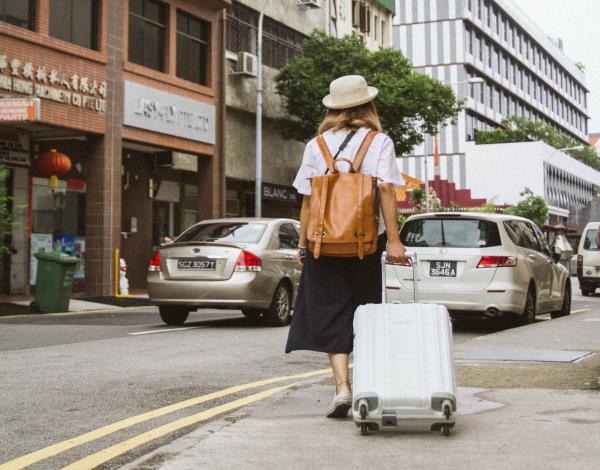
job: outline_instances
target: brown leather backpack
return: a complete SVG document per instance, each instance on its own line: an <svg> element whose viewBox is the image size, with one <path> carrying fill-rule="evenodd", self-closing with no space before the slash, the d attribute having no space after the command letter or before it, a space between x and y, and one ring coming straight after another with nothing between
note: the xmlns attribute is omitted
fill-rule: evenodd
<svg viewBox="0 0 600 470"><path fill-rule="evenodd" d="M330 173L313 177L311 182L310 213L307 229L308 247L317 260L320 255L338 257L356 257L363 259L365 255L373 254L377 250L378 223L377 178L359 171L368 149L378 131L370 130L364 139L353 161L341 157L334 160L322 136L317 136L317 141ZM336 168L339 161L345 162L351 166L349 172L341 172Z"/></svg>

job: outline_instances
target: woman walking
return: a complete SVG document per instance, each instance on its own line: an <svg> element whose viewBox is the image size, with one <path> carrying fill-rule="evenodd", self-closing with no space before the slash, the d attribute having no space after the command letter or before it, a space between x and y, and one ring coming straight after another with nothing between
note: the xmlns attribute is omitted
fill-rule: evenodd
<svg viewBox="0 0 600 470"><path fill-rule="evenodd" d="M315 137L306 146L301 166L293 184L299 194L304 195L301 212L301 228L298 257L304 264L295 308L286 348L287 353L296 350L308 350L328 353L336 385L334 397L326 413L327 417L345 417L352 404L352 395L348 368L349 356L353 348L353 313L360 304L381 303L381 254L386 249L389 262L399 262L404 259L405 249L399 239L394 186L404 184L396 163L396 157L392 140L381 132L381 124L373 101L379 90L368 86L365 79L357 74L338 78L330 83L330 93L322 100L328 110L318 130L331 154L342 155L352 161L364 140L372 130L378 132L369 146L359 171L377 178L381 211L379 218L378 243L376 252L361 259L320 255L317 260L307 249L307 226L309 218L309 197L311 193L311 178L326 174L328 166ZM338 165L342 172L348 165L342 164Z"/></svg>

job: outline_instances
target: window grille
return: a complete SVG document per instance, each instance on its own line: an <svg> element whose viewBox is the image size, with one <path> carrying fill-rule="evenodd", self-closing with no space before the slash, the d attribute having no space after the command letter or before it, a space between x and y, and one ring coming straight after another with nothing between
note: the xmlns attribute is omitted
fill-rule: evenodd
<svg viewBox="0 0 600 470"><path fill-rule="evenodd" d="M265 15L263 22L263 46L262 57L264 65L278 69L284 66L302 51L302 42L308 37L301 33ZM234 1L227 14L227 49L233 52L248 52L256 54L257 35L259 12Z"/></svg>

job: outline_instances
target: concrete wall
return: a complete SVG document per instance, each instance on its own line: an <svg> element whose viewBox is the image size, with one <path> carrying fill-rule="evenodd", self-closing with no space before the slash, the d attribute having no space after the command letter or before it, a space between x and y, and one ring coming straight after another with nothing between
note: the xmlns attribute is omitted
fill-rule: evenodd
<svg viewBox="0 0 600 470"><path fill-rule="evenodd" d="M235 69L237 56L229 52L227 56L226 99L226 177L249 181L255 181L255 141L256 78L231 74ZM274 120L286 116L283 98L276 94L274 78L278 70L263 65L263 105L262 109L263 119L263 156L263 182L290 186L301 161L305 143L284 139L275 128ZM323 7L314 9L299 7L295 0L242 0L241 3L258 11L264 11L266 16L281 22L289 27L308 35L315 29L325 29L326 9Z"/></svg>
<svg viewBox="0 0 600 470"><path fill-rule="evenodd" d="M240 3L257 11L264 11L265 15L282 23L289 27L308 35L316 28L325 30L326 25L325 16L327 9L328 0L321 0L321 8L308 8L297 5L296 0L239 0Z"/></svg>
<svg viewBox="0 0 600 470"><path fill-rule="evenodd" d="M227 177L243 180L254 181L255 177L255 115L239 110L231 108L227 110L226 161ZM272 120L263 119L263 181L286 186L290 186L300 165L303 153L304 143L283 139L275 128Z"/></svg>

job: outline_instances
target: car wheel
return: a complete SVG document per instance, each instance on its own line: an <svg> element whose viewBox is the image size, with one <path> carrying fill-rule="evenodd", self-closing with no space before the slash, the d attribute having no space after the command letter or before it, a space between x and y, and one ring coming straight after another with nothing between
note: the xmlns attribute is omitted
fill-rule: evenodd
<svg viewBox="0 0 600 470"><path fill-rule="evenodd" d="M583 296L590 296L594 293L595 289L586 286L582 286L581 288L581 292Z"/></svg>
<svg viewBox="0 0 600 470"><path fill-rule="evenodd" d="M159 306L159 313L161 318L165 324L173 326L174 325L182 325L186 320L189 314L189 307L175 306Z"/></svg>
<svg viewBox="0 0 600 470"><path fill-rule="evenodd" d="M563 302L562 307L560 311L551 313L551 317L552 319L566 316L570 315L571 311L571 287L568 282L565 286L565 290L563 296Z"/></svg>
<svg viewBox="0 0 600 470"><path fill-rule="evenodd" d="M290 323L291 317L291 293L289 288L282 282L276 288L271 305L266 313L265 313L268 323L275 326L284 326Z"/></svg>
<svg viewBox="0 0 600 470"><path fill-rule="evenodd" d="M537 313L536 309L534 289L531 285L527 293L526 304L523 313L520 318L520 323L523 325L531 324L535 322L536 315Z"/></svg>

